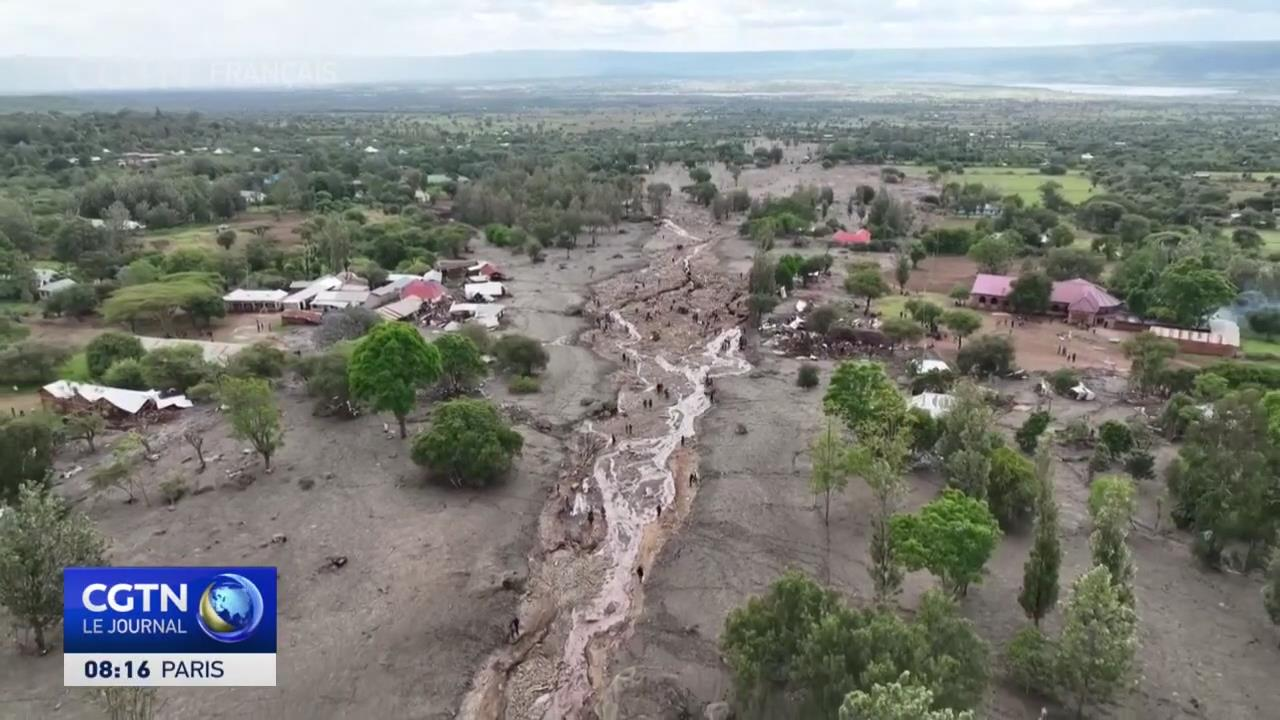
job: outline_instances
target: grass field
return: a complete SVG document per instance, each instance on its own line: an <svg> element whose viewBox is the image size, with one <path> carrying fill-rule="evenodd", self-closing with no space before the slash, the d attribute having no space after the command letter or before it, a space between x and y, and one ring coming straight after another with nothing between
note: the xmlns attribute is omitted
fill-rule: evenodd
<svg viewBox="0 0 1280 720"><path fill-rule="evenodd" d="M951 309L952 301L944 295L933 293L914 293L910 296L904 296L900 294L889 295L872 302L872 311L880 313L883 318L896 318L905 308L906 302L911 299L916 299L931 302L947 310ZM855 297L856 305L860 308L865 303L865 299L860 300Z"/></svg>
<svg viewBox="0 0 1280 720"><path fill-rule="evenodd" d="M1081 203L1095 193L1088 178L1083 173L1076 171L1060 176L1041 175L1038 168L1024 167L1019 168L1005 167L967 167L963 175L949 175L944 177L943 182L974 182L998 188L1004 194L1018 194L1028 203L1040 201L1039 187L1050 180L1063 185L1062 194L1071 203ZM925 177L932 168L921 166L902 168L910 177Z"/></svg>
<svg viewBox="0 0 1280 720"><path fill-rule="evenodd" d="M1270 250L1280 250L1280 230L1265 230L1258 230L1264 241L1264 247Z"/></svg>

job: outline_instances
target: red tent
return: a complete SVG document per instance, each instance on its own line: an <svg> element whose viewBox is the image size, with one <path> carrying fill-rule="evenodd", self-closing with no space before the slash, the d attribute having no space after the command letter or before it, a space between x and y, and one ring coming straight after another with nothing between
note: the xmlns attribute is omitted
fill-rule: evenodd
<svg viewBox="0 0 1280 720"><path fill-rule="evenodd" d="M863 228L853 232L843 231L838 231L834 234L832 239L834 244L842 246L860 246L869 245L871 241L871 234L868 229Z"/></svg>

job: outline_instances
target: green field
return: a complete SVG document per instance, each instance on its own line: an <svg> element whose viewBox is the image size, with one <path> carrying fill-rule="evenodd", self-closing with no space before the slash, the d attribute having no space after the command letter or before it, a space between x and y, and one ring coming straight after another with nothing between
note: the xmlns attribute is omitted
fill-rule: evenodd
<svg viewBox="0 0 1280 720"><path fill-rule="evenodd" d="M1003 167L967 167L963 175L945 175L942 182L978 183L999 188L1003 194L1018 194L1028 203L1040 201L1039 187L1050 180L1062 184L1062 195L1071 203L1080 203L1092 196L1095 191L1086 175L1078 171L1072 171L1065 175L1055 176L1041 174L1038 168L1023 167L1019 168ZM925 177L932 168L921 166L902 168L909 177Z"/></svg>
<svg viewBox="0 0 1280 720"><path fill-rule="evenodd" d="M906 302L911 299L916 299L931 302L945 309L950 309L952 301L944 295L933 293L913 293L910 297L899 294L892 294L872 302L872 311L880 313L883 318L896 318L905 308ZM865 299L852 298L860 309L865 303Z"/></svg>
<svg viewBox="0 0 1280 720"><path fill-rule="evenodd" d="M1280 230L1265 230L1258 230L1264 241L1264 247L1270 250L1280 250Z"/></svg>

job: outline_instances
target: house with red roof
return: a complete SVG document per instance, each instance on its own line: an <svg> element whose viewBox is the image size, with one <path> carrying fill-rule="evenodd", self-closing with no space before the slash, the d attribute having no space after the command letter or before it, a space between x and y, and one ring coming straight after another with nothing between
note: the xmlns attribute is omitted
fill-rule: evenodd
<svg viewBox="0 0 1280 720"><path fill-rule="evenodd" d="M1063 316L1073 320L1093 323L1122 309L1123 303L1100 287L1085 279L1077 278L1071 280L1054 282L1051 290L1049 314ZM970 290L969 304L976 308L997 311L1009 311L1008 297L1017 278L1003 275L978 274Z"/></svg>
<svg viewBox="0 0 1280 720"><path fill-rule="evenodd" d="M842 230L835 232L832 238L832 243L838 246L845 247L868 246L871 242L872 237L870 231L864 227L855 232L851 232Z"/></svg>
<svg viewBox="0 0 1280 720"><path fill-rule="evenodd" d="M415 297L432 304L444 301L449 299L448 291L441 283L429 280L414 280L405 285L399 293L402 300L411 297Z"/></svg>

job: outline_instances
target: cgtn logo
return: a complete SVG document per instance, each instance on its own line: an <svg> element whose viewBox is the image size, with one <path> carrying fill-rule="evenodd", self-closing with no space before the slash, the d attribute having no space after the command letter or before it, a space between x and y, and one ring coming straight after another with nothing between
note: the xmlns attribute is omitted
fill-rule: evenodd
<svg viewBox="0 0 1280 720"><path fill-rule="evenodd" d="M66 685L191 685L274 686L276 641L276 569L259 567L228 568L179 567L167 568L109 568L69 568L64 571L64 679Z"/></svg>

